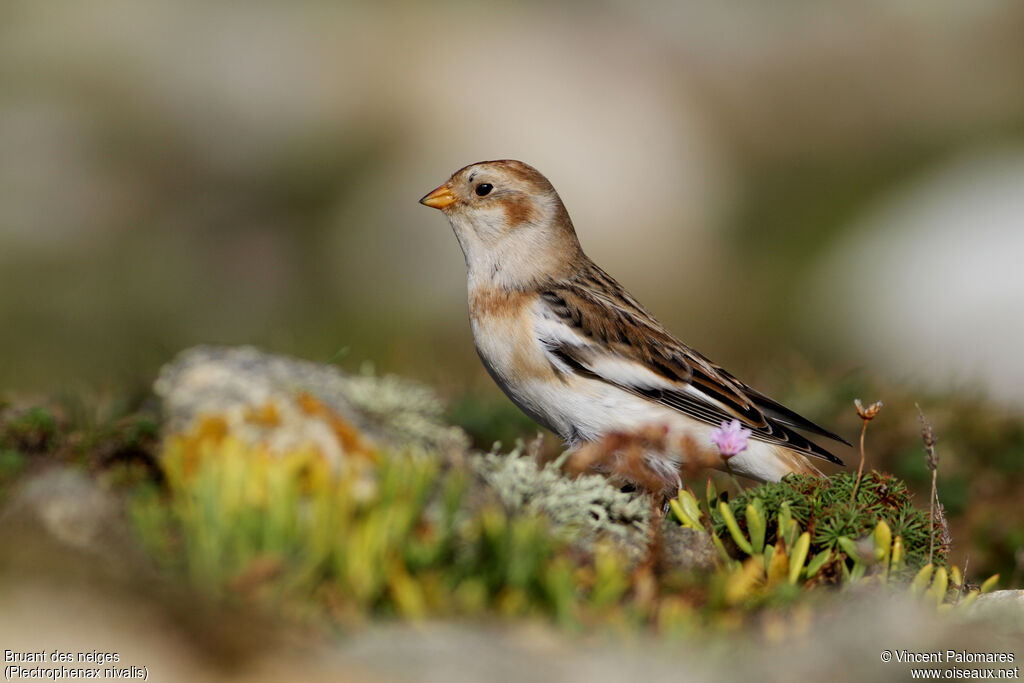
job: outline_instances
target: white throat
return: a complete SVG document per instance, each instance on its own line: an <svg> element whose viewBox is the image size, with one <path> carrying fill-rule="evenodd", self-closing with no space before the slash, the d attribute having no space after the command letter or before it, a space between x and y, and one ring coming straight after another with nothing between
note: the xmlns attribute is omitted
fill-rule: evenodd
<svg viewBox="0 0 1024 683"><path fill-rule="evenodd" d="M513 227L507 226L505 212L497 208L493 211L455 212L449 215L449 220L464 254L468 278L468 288L471 293L479 288L526 289L552 276L566 260L575 257L575 253L567 253L575 239L568 245L560 227L555 225L557 199L536 202L534 217Z"/></svg>

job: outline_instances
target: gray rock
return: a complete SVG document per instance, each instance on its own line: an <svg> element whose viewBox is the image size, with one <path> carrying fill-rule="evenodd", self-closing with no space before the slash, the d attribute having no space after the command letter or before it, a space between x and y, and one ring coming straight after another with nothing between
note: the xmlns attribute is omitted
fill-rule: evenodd
<svg viewBox="0 0 1024 683"><path fill-rule="evenodd" d="M163 403L165 436L190 432L204 418L222 421L228 432L243 441L279 453L304 448L316 448L331 464L341 467L347 450L352 450L363 439L395 445L440 449L465 450L468 440L460 429L442 423L442 405L433 393L418 384L392 377L349 376L336 367L266 353L254 348L193 347L162 368L153 388Z"/></svg>
<svg viewBox="0 0 1024 683"><path fill-rule="evenodd" d="M0 517L4 524L39 529L60 543L78 549L97 549L103 536L120 523L120 505L113 494L81 470L65 465L48 469L25 480L17 489Z"/></svg>
<svg viewBox="0 0 1024 683"><path fill-rule="evenodd" d="M999 590L979 595L972 608L982 612L992 612L1006 613L1016 616L1018 620L1024 621L1024 590L1015 589Z"/></svg>
<svg viewBox="0 0 1024 683"><path fill-rule="evenodd" d="M68 465L54 465L28 475L17 484L0 512L0 548L4 548L1 563L4 570L36 577L44 573L75 577L79 581L109 580L133 582L149 572L150 565L128 523L123 501L119 495L82 468Z"/></svg>
<svg viewBox="0 0 1024 683"><path fill-rule="evenodd" d="M667 565L673 568L691 570L709 571L715 566L718 556L710 537L707 533L683 527L672 521L666 521L663 529L662 542L662 561Z"/></svg>

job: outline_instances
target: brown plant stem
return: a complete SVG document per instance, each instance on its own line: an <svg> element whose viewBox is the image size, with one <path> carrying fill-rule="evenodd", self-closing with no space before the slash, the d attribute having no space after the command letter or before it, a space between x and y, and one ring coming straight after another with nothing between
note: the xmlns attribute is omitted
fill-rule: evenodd
<svg viewBox="0 0 1024 683"><path fill-rule="evenodd" d="M936 488L937 470L933 469L931 479L931 490L929 512L930 536L929 563L933 563L934 543L935 516L934 509L937 492Z"/></svg>
<svg viewBox="0 0 1024 683"><path fill-rule="evenodd" d="M863 420L860 438L860 462L857 476L850 500L851 508L855 503L856 497L862 477L865 460L865 451L864 447L865 437L868 422L877 416L883 405L882 401L876 401L865 408L859 398L854 400L854 405L858 415Z"/></svg>
<svg viewBox="0 0 1024 683"><path fill-rule="evenodd" d="M862 477L865 460L865 435L869 419L863 419L859 442L860 460L857 476L850 500L851 505L854 504Z"/></svg>

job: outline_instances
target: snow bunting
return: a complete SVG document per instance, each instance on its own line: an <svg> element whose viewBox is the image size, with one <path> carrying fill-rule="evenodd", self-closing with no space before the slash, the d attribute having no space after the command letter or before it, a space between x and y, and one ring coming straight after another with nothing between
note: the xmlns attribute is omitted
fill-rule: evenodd
<svg viewBox="0 0 1024 683"><path fill-rule="evenodd" d="M692 460L758 480L775 482L791 472L820 474L807 455L842 464L838 458L797 432L796 428L847 443L841 438L745 384L669 333L646 309L584 254L565 206L549 181L531 166L511 159L467 165L419 201L445 213L462 248L467 267L470 320L476 349L490 375L515 404L536 421L557 433L571 447L594 443L609 435L645 432L658 425L685 447L650 450L644 457L669 490L679 485L680 466ZM721 424L734 420L751 432L745 448L720 449L713 437Z"/></svg>

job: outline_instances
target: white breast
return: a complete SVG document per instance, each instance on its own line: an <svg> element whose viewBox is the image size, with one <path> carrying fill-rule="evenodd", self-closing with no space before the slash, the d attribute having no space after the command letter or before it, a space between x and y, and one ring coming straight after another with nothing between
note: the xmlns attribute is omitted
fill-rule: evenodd
<svg viewBox="0 0 1024 683"><path fill-rule="evenodd" d="M513 312L480 305L474 307L471 322L476 348L488 371L505 393L523 410L534 419L553 430L569 443L593 440L610 431L631 431L653 423L669 423L682 417L678 412L635 395L606 382L579 376L560 363L553 361L539 340L538 326L547 323L535 314L534 307L527 303Z"/></svg>

